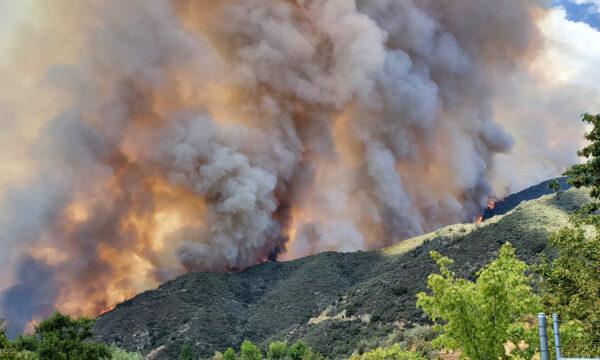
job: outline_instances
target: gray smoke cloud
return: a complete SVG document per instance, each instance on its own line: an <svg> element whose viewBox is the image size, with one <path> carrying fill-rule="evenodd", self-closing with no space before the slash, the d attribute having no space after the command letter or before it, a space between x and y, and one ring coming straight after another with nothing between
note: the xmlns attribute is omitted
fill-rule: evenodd
<svg viewBox="0 0 600 360"><path fill-rule="evenodd" d="M207 270L236 271L276 256L288 259L328 250L349 251L382 247L450 223L473 220L494 194L491 180L497 155L509 152L516 141L496 118L497 110L503 79L519 76L544 43L535 21L543 16L542 1L504 0L364 0L127 1L106 0L80 2L64 0L37 4L35 25L24 26L14 39L13 60L0 68L0 78L6 86L0 94L7 171L0 181L0 262L8 264L9 272L0 279L3 290L0 313L15 332L56 308L76 314L93 314L127 297L187 271Z"/></svg>

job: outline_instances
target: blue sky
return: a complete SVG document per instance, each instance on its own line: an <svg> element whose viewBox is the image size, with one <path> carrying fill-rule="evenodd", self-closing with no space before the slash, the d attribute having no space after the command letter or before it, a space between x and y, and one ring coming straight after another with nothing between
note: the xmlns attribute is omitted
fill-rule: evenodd
<svg viewBox="0 0 600 360"><path fill-rule="evenodd" d="M554 5L562 5L567 11L569 20L583 22L587 23L600 31L600 1L586 0L554 0Z"/></svg>

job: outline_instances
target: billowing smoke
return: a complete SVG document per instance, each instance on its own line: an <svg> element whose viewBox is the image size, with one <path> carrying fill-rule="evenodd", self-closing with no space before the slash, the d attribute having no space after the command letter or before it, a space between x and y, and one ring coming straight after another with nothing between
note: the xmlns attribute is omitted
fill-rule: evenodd
<svg viewBox="0 0 600 360"><path fill-rule="evenodd" d="M491 174L502 192L515 186L511 174L506 177L493 160L503 152L510 162L519 158L510 153L522 123L511 119L518 110L501 111L499 103L510 107L511 89L522 86L538 89L529 65L544 48L544 37L537 24L547 15L540 0L354 0L84 1L56 0L32 5L32 22L21 26L12 40L10 60L0 63L3 169L0 181L0 261L8 271L0 275L1 313L14 333L56 308L76 314L94 314L127 297L187 271L202 270L235 271L274 257L289 259L328 250L349 251L382 247L453 222L473 220L494 193ZM573 158L549 160L558 173ZM524 123L534 128L539 120L534 115ZM533 179L523 172L518 187ZM558 95L549 93L543 102L553 102Z"/></svg>

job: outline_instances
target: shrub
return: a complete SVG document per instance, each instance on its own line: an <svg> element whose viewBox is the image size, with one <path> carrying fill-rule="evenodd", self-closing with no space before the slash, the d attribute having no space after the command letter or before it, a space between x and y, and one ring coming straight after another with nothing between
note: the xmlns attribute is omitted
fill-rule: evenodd
<svg viewBox="0 0 600 360"><path fill-rule="evenodd" d="M289 355L292 360L301 360L303 356L307 350L307 345L301 340L297 340L289 349Z"/></svg>
<svg viewBox="0 0 600 360"><path fill-rule="evenodd" d="M36 353L28 351L19 351L12 349L4 348L6 349L0 349L0 360L38 360L40 359Z"/></svg>
<svg viewBox="0 0 600 360"><path fill-rule="evenodd" d="M391 347L386 349L382 348L378 348L369 352L365 353L361 355L356 355L351 358L353 360L419 360L425 360L425 358L416 353L412 352L404 351L399 344L396 344Z"/></svg>
<svg viewBox="0 0 600 360"><path fill-rule="evenodd" d="M226 360L236 360L237 358L237 357L236 353L232 347L229 347L223 354L223 359Z"/></svg>
<svg viewBox="0 0 600 360"><path fill-rule="evenodd" d="M245 340L242 344L241 348L240 349L240 360L262 360L262 354L260 350L255 344L248 340Z"/></svg>
<svg viewBox="0 0 600 360"><path fill-rule="evenodd" d="M111 358L109 359L114 360L141 360L143 359L141 355L142 354L136 353L128 352L120 348L113 344L110 348Z"/></svg>
<svg viewBox="0 0 600 360"><path fill-rule="evenodd" d="M186 343L181 347L179 359L182 360L194 360L197 358L196 357L192 348L188 343Z"/></svg>
<svg viewBox="0 0 600 360"><path fill-rule="evenodd" d="M280 359L284 359L287 357L288 353L288 348L286 343L278 341L279 342L271 342L269 345L267 353L267 358L273 360Z"/></svg>

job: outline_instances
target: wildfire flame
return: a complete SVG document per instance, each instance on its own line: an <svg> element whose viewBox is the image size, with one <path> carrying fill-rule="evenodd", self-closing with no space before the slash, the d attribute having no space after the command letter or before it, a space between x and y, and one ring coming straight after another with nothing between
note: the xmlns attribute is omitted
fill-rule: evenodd
<svg viewBox="0 0 600 360"><path fill-rule="evenodd" d="M98 315L98 317L99 317L115 309L115 305L111 306L101 311Z"/></svg>
<svg viewBox="0 0 600 360"><path fill-rule="evenodd" d="M0 92L0 103L13 122L6 137L18 141L19 173L0 182L10 185L9 204L0 216L2 227L0 261L12 264L7 274L0 274L1 315L18 331L37 315L55 308L74 315L107 314L119 302L188 271L234 271L271 259L274 253L284 260L326 251L350 251L379 248L469 218L490 196L491 165L495 155L509 150L514 142L492 116L480 116L494 105L490 95L497 64L511 65L529 53L528 37L537 31L529 2L487 1L495 6L519 7L497 22L496 12L445 2L403 2L401 6L345 1L190 1L132 2L122 8L111 1L77 3L57 0L51 6L39 1L53 15L39 19L30 35L15 38L14 64L0 74L8 92ZM484 14L488 20L473 22L472 29L455 20L457 11L465 18ZM421 28L425 18L432 31L402 31ZM387 16L407 24L397 28ZM33 303L23 303L24 293Z"/></svg>

